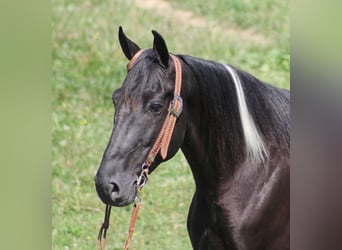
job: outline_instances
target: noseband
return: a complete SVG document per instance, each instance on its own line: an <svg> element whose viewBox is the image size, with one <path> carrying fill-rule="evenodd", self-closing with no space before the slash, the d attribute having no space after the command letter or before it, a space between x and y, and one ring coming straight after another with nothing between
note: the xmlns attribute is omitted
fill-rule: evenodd
<svg viewBox="0 0 342 250"><path fill-rule="evenodd" d="M138 213L140 206L140 199L138 192L144 187L148 180L149 171L149 167L154 163L155 159L159 152L163 160L165 160L167 155L171 139L177 119L182 112L183 108L183 101L180 95L182 82L182 71L181 64L178 58L174 55L170 54L174 64L175 70L175 86L173 95L173 99L170 103L167 114L161 129L157 138L153 146L149 152L146 159L142 165L140 174L137 179L137 196L134 203L134 207L132 215L127 239L125 245L124 250L128 249L134 229L135 224ZM101 250L105 248L106 233L109 226L110 213L111 205L106 205L106 209L104 221L101 228L98 236L98 240ZM138 58L144 50L139 50L131 59L127 66L128 71L133 67Z"/></svg>

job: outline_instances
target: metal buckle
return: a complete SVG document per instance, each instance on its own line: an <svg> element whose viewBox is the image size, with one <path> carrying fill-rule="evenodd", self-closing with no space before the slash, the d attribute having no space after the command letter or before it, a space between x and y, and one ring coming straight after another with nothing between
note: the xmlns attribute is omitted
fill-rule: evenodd
<svg viewBox="0 0 342 250"><path fill-rule="evenodd" d="M171 108L170 113L176 117L178 118L182 112L183 108L183 102L182 97L178 95L174 95L174 97L172 101L171 102ZM179 108L178 112L175 108L176 101L178 101L180 105Z"/></svg>
<svg viewBox="0 0 342 250"><path fill-rule="evenodd" d="M146 164L144 162L142 165L142 169L140 174L137 180L137 189L140 190L145 186L148 180L148 168Z"/></svg>
<svg viewBox="0 0 342 250"><path fill-rule="evenodd" d="M140 205L141 203L141 198L138 194L135 198L134 202L134 206Z"/></svg>

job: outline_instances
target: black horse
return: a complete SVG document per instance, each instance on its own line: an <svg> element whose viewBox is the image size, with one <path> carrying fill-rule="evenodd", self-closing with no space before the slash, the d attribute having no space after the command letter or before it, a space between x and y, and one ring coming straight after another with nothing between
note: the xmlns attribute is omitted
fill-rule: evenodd
<svg viewBox="0 0 342 250"><path fill-rule="evenodd" d="M290 92L262 82L251 75L232 66L184 55L175 55L181 63L182 71L182 86L180 94L183 100L183 111L176 122L170 145L165 159L158 155L150 168L150 173L162 162L173 157L180 148L184 154L191 168L196 186L188 217L188 229L193 249L289 249L290 183L289 151L290 145ZM168 112L169 103L173 99L175 84L175 66L164 40L157 32L153 31L154 39L153 48L143 51L127 74L122 86L114 92L112 98L115 106L114 127L95 179L97 193L104 203L115 206L126 206L133 202L137 194L137 177L141 171L141 167L157 137ZM119 38L122 50L130 61L140 49L134 42L127 38L120 27Z"/></svg>

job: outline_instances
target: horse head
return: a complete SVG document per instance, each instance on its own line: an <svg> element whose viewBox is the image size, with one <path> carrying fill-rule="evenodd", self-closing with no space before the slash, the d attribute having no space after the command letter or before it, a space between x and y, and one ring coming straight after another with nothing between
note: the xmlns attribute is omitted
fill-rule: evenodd
<svg viewBox="0 0 342 250"><path fill-rule="evenodd" d="M103 155L101 163L95 177L95 184L97 192L101 200L106 204L116 206L123 206L131 204L134 200L137 194L137 179L141 171L141 166L145 161L159 134L163 126L164 121L169 113L170 102L174 98L175 80L175 66L163 37L155 31L152 31L154 37L153 44L153 48L141 51L138 45L126 37L121 27L119 29L119 41L124 54L130 62L128 65L128 72L120 88L115 91L112 96L115 109L114 120L114 125L109 142ZM181 146L184 138L186 123L184 111L177 120L172 137L171 142L166 154L164 158L158 154L151 164L150 172L158 166L162 161L167 160L174 156ZM184 91L182 88L182 95Z"/></svg>

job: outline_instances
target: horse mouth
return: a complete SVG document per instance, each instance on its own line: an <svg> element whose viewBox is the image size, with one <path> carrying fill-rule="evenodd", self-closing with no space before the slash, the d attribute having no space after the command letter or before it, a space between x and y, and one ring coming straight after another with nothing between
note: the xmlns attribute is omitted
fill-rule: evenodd
<svg viewBox="0 0 342 250"><path fill-rule="evenodd" d="M133 203L135 199L136 195L137 194L131 194L127 196L117 197L113 197L112 195L102 198L99 194L100 198L104 204L113 206L118 207L122 207L127 206Z"/></svg>
<svg viewBox="0 0 342 250"><path fill-rule="evenodd" d="M110 204L106 204L109 205L111 205L117 207L124 207L129 205L133 203L135 199L135 195L133 198L129 197L130 198L116 199L115 201L111 201Z"/></svg>

